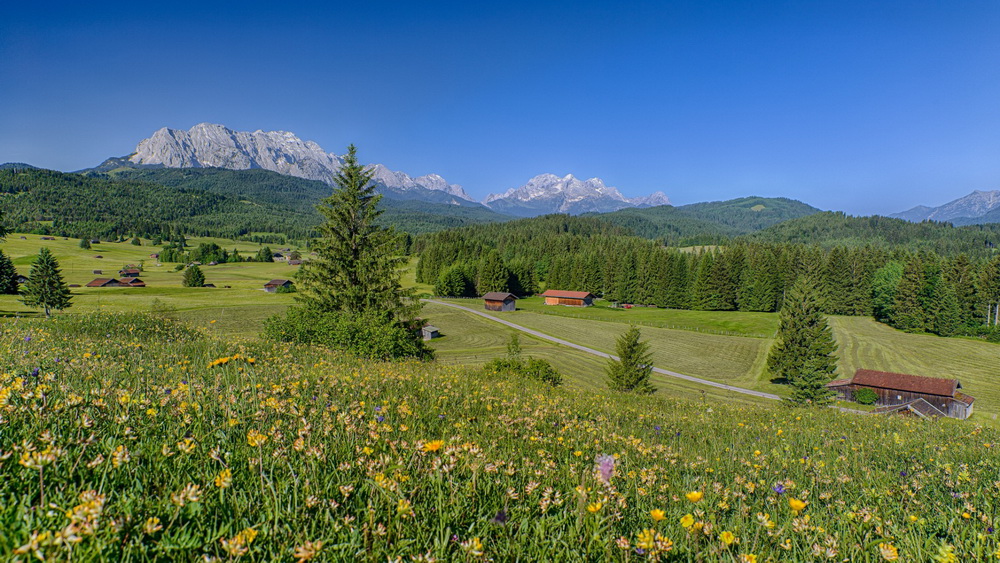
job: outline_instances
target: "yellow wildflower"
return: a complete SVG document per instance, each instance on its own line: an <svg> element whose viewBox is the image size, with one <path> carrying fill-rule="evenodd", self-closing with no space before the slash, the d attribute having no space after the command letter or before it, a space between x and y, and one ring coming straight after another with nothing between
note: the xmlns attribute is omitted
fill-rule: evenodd
<svg viewBox="0 0 1000 563"><path fill-rule="evenodd" d="M740 563L757 563L757 556L754 554L741 554L739 560Z"/></svg>
<svg viewBox="0 0 1000 563"><path fill-rule="evenodd" d="M422 447L422 451L426 453L434 452L439 450L444 444L444 440L434 440L424 444Z"/></svg>
<svg viewBox="0 0 1000 563"><path fill-rule="evenodd" d="M878 547L883 560L888 561L896 561L899 557L898 553L898 549L891 543L879 543Z"/></svg>
<svg viewBox="0 0 1000 563"><path fill-rule="evenodd" d="M591 513L595 513L599 511L603 508L603 503L601 502L593 502L587 506L587 510Z"/></svg>
<svg viewBox="0 0 1000 563"><path fill-rule="evenodd" d="M658 522L666 518L665 511L659 509L655 509L650 511L650 515L652 519L656 522Z"/></svg>
<svg viewBox="0 0 1000 563"><path fill-rule="evenodd" d="M261 445L267 441L267 436L263 434L256 430L252 430L247 433L247 440L248 444L252 447L257 447Z"/></svg>
<svg viewBox="0 0 1000 563"><path fill-rule="evenodd" d="M407 499L403 498L398 501L397 508L397 512L400 516L405 518L413 515L414 514L411 503Z"/></svg>
<svg viewBox="0 0 1000 563"><path fill-rule="evenodd" d="M728 531L724 531L720 534L719 538L724 544L728 546L732 544L736 541L736 537L732 532Z"/></svg>
<svg viewBox="0 0 1000 563"><path fill-rule="evenodd" d="M793 498L789 498L788 502L790 507L793 511L796 514L800 513L806 506L807 502L797 499Z"/></svg>
<svg viewBox="0 0 1000 563"><path fill-rule="evenodd" d="M696 503L702 500L704 496L704 493L700 491L692 491L685 495L688 500L693 503Z"/></svg>
<svg viewBox="0 0 1000 563"><path fill-rule="evenodd" d="M694 518L692 514L688 513L683 516L680 520L680 524L686 529L690 528L694 523Z"/></svg>
<svg viewBox="0 0 1000 563"><path fill-rule="evenodd" d="M215 477L214 482L217 488L227 488L231 486L232 482L232 474L231 469L225 468Z"/></svg>

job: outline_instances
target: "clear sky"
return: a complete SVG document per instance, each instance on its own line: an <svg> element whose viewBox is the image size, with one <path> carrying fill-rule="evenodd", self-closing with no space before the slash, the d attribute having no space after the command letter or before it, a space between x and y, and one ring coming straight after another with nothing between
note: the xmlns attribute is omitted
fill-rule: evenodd
<svg viewBox="0 0 1000 563"><path fill-rule="evenodd" d="M162 126L187 129L199 122L220 123L237 130L287 130L339 154L353 141L363 159L414 175L436 172L478 197L520 185L542 172L601 178L631 197L661 189L677 204L754 195L783 196L854 214L891 213L919 204L938 205L976 190L1000 189L1000 3L996 0L948 2L901 1L576 2L383 2L362 0L353 2L4 2L0 12L0 162L17 161L60 170L81 169L133 151L136 143Z"/></svg>

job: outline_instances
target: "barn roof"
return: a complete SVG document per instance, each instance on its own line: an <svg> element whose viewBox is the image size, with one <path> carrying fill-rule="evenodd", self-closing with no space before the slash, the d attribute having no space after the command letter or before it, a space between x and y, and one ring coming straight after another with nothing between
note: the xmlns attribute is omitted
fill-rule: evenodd
<svg viewBox="0 0 1000 563"><path fill-rule="evenodd" d="M87 287L101 287L106 285L110 283L118 283L114 278L98 278L86 284Z"/></svg>
<svg viewBox="0 0 1000 563"><path fill-rule="evenodd" d="M595 297L592 293L584 291L574 291L552 290L551 289L545 291L541 296L548 297L578 299L584 299L590 297Z"/></svg>
<svg viewBox="0 0 1000 563"><path fill-rule="evenodd" d="M953 397L961 386L958 380L927 377L863 369L858 369L851 381L852 384L870 387L874 387L942 396Z"/></svg>
<svg viewBox="0 0 1000 563"><path fill-rule="evenodd" d="M482 296L483 299L489 301L505 301L508 299L518 299L514 294L507 292L488 292Z"/></svg>
<svg viewBox="0 0 1000 563"><path fill-rule="evenodd" d="M274 287L281 286L292 282L290 280L282 279L273 279L265 284L265 287L273 286Z"/></svg>

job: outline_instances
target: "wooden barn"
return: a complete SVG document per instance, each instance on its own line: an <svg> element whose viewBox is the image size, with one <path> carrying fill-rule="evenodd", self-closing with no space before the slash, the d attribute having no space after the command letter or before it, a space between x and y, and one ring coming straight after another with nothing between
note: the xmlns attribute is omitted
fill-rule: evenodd
<svg viewBox="0 0 1000 563"><path fill-rule="evenodd" d="M483 295L485 310L503 312L512 311L516 311L516 301L517 297L510 293L506 292L490 292Z"/></svg>
<svg viewBox="0 0 1000 563"><path fill-rule="evenodd" d="M582 307L591 306L595 297L592 293L583 291L568 291L554 290L550 289L541 294L545 299L545 305L561 305Z"/></svg>
<svg viewBox="0 0 1000 563"><path fill-rule="evenodd" d="M86 284L86 287L121 287L122 285L120 281L116 279L112 278L98 278Z"/></svg>
<svg viewBox="0 0 1000 563"><path fill-rule="evenodd" d="M127 267L119 270L119 276L126 278L137 278L142 273L140 269L132 267Z"/></svg>
<svg viewBox="0 0 1000 563"><path fill-rule="evenodd" d="M876 412L908 412L922 416L943 416L960 419L966 419L973 413L974 398L959 391L962 387L958 380L919 376L863 369L858 369L852 379L833 380L826 386L837 392L839 397L844 400L852 401L854 392L862 388L870 389L878 395Z"/></svg>
<svg viewBox="0 0 1000 563"><path fill-rule="evenodd" d="M271 293L276 293L279 288L289 288L293 286L293 282L289 280L283 279L274 279L267 282L264 286L264 291Z"/></svg>

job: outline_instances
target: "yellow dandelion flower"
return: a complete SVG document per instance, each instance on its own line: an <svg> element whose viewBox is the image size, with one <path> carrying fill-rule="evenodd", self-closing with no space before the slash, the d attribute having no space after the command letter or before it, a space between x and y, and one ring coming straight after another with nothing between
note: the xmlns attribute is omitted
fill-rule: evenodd
<svg viewBox="0 0 1000 563"><path fill-rule="evenodd" d="M696 503L702 500L704 496L704 493L700 491L692 491L685 495L688 500L693 503Z"/></svg>
<svg viewBox="0 0 1000 563"><path fill-rule="evenodd" d="M793 498L789 498L788 503L793 512L797 514L801 512L805 508L808 503L804 501L797 499Z"/></svg>
<svg viewBox="0 0 1000 563"><path fill-rule="evenodd" d="M422 447L422 451L428 453L437 451L441 449L444 444L444 440L432 440L434 441L426 442Z"/></svg>
<svg viewBox="0 0 1000 563"><path fill-rule="evenodd" d="M666 519L666 512L660 509L655 509L650 511L650 515L652 519L656 522Z"/></svg>

